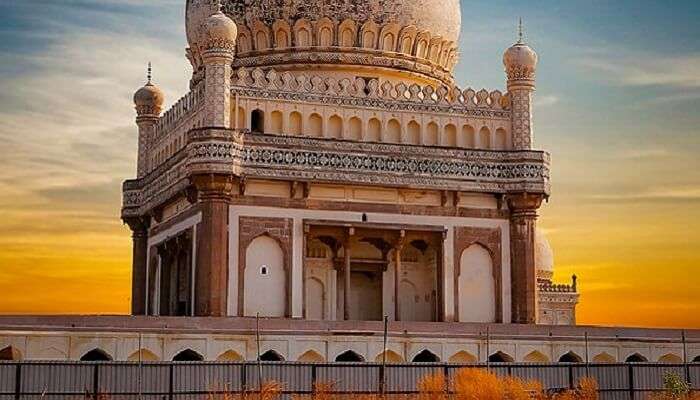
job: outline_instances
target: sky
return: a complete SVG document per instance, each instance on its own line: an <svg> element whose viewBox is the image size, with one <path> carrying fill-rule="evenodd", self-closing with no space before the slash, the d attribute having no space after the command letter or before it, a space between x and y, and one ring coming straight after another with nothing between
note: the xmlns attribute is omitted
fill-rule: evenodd
<svg viewBox="0 0 700 400"><path fill-rule="evenodd" d="M505 80L501 60L504 49L515 41L518 17L524 18L526 40L540 55L534 117L536 147L552 153L552 197L542 208L539 225L547 233L555 253L556 279L566 283L575 272L580 280L579 324L700 328L700 70L700 1L557 0L523 1L462 1L461 60L454 73L460 86L504 90ZM170 105L186 92L191 69L185 58L184 0L0 0L0 279L0 313L82 313L123 314L129 312L131 240L129 230L119 221L121 181L135 176L136 138L132 95L144 82L147 61L153 62L155 82L163 89Z"/></svg>

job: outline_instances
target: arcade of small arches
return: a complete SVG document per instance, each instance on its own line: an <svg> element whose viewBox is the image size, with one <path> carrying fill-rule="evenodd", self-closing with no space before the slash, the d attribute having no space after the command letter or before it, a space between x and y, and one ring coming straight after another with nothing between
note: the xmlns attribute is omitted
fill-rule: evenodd
<svg viewBox="0 0 700 400"><path fill-rule="evenodd" d="M459 126L451 122L439 124L433 120L422 123L414 119L404 121L397 118L384 118L352 116L343 116L332 114L325 116L317 112L309 112L273 110L266 112L260 109L253 109L248 116L244 108L238 107L237 122L238 128L244 128L256 133L281 134L285 135L373 142L397 143L415 145L453 147L490 150L507 150L512 148L512 140L507 129L499 126L493 130L487 126L482 126L477 129L469 124Z"/></svg>
<svg viewBox="0 0 700 400"><path fill-rule="evenodd" d="M284 362L289 361L307 363L323 363L329 361L335 362L356 363L372 362L381 363L385 361L390 364L409 363L436 363L445 362L453 364L474 364L480 362L477 356L465 350L460 350L444 360L428 349L418 351L407 359L391 349L368 358L354 350L345 350L328 360L318 351L311 349L304 352L294 360L288 360L278 351L271 349L260 353L260 361L267 362ZM549 363L553 362L564 363L586 363L585 357L580 355L573 351L569 351L553 360L543 353L537 350L533 350L517 361L513 356L503 351L493 351L488 358L489 363ZM600 352L591 357L589 362L595 364L602 364L622 362L627 363L645 363L650 362L674 364L684 363L682 357L673 353L669 353L659 356L656 361L650 360L639 353L630 354L620 361L607 352ZM80 356L78 361L89 362L108 362L117 360L105 350L98 348L93 348ZM201 362L208 361L200 352L187 348L179 351L169 359L174 362ZM134 352L125 359L129 362L159 362L168 360L162 360L153 352L147 349L142 349ZM234 350L226 350L210 361L219 362L246 362L245 357ZM0 349L0 361L19 361L23 360L22 354L14 346L8 346ZM700 355L688 361L692 363L700 363Z"/></svg>

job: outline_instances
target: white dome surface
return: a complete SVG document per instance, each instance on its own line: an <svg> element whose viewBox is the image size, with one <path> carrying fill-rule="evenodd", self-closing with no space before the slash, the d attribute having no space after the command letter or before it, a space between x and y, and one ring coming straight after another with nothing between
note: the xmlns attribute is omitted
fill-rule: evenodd
<svg viewBox="0 0 700 400"><path fill-rule="evenodd" d="M545 234L541 229L537 229L535 235L535 265L538 276L541 276L545 278L551 278L554 271L554 255L550 244Z"/></svg>

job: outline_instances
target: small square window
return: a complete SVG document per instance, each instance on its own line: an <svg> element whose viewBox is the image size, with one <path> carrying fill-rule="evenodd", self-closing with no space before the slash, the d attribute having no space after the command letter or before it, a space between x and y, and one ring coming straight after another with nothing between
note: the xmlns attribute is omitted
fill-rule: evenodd
<svg viewBox="0 0 700 400"><path fill-rule="evenodd" d="M262 265L260 268L260 274L263 276L267 276L269 273L269 267L266 265Z"/></svg>

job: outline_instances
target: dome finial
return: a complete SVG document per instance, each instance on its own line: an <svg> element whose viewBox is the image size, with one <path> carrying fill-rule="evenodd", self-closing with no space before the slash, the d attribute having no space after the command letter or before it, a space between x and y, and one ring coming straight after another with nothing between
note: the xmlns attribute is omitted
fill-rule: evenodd
<svg viewBox="0 0 700 400"><path fill-rule="evenodd" d="M150 84L151 84L152 78L152 65L150 61L148 62L147 75L147 83Z"/></svg>
<svg viewBox="0 0 700 400"><path fill-rule="evenodd" d="M523 42L523 24L522 17L519 18L518 35L518 42L516 43L522 44Z"/></svg>

